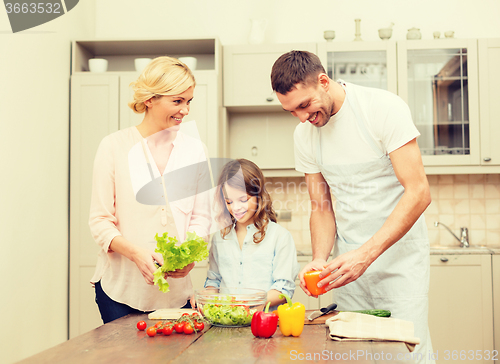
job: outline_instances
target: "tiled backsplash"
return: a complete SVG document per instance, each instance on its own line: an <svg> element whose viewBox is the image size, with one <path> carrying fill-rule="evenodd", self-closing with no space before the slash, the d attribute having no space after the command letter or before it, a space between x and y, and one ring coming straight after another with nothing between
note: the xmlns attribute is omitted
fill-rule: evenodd
<svg viewBox="0 0 500 364"><path fill-rule="evenodd" d="M469 239L471 244L478 245L500 246L500 174L491 174L489 175L434 175L428 176L432 200L431 204L424 213L428 228L431 245L455 245L459 243L443 226L435 227L433 222L438 221L446 225L459 236L460 227L467 227L469 231ZM292 211L292 220L288 222L280 222L280 224L289 230L293 236L298 250L310 250L310 238L309 225L310 205L305 178L297 177L291 178L268 178L266 186L272 197L275 210L287 209Z"/></svg>

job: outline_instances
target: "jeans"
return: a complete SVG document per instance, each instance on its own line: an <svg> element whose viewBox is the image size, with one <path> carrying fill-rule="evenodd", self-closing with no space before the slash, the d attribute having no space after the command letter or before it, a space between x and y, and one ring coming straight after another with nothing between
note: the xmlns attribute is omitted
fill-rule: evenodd
<svg viewBox="0 0 500 364"><path fill-rule="evenodd" d="M95 300L98 306L101 316L103 323L105 324L119 318L127 315L133 313L143 314L148 312L143 311L135 309L125 304L120 303L113 300L102 290L101 283L97 282L95 285L95 292L96 296ZM189 299L186 304L182 308L191 308Z"/></svg>

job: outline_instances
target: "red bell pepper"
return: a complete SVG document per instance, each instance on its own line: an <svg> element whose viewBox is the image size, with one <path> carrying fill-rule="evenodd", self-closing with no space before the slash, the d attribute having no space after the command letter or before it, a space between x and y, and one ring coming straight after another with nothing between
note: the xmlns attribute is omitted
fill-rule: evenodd
<svg viewBox="0 0 500 364"><path fill-rule="evenodd" d="M254 336L259 337L269 338L276 332L278 321L278 316L274 312L270 313L268 312L269 310L270 302L268 302L266 306L264 311L255 312L252 318L251 325L251 330Z"/></svg>

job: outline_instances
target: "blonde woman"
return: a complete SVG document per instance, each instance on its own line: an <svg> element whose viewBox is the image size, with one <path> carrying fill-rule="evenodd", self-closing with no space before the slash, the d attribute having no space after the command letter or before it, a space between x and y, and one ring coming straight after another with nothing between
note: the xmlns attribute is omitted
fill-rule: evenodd
<svg viewBox="0 0 500 364"><path fill-rule="evenodd" d="M183 242L187 231L194 231L200 236L207 236L210 228L210 213L208 197L203 194L196 194L197 178L202 178L197 168L188 182L182 181L185 190L181 197L165 188L175 182L176 171L187 166L197 166L206 160L205 148L200 141L181 132L180 125L189 112L195 86L195 79L189 68L177 59L169 57L158 57L151 62L132 85L134 90L134 100L128 104L135 113L144 113L144 119L139 125L118 131L104 138L99 147L95 158L89 223L92 234L99 248L97 267L91 280L96 292L96 301L104 324L133 312L147 312L162 308L190 307L192 287L189 275L194 263L168 274L170 292L162 294L153 283L153 274L156 269L155 263L164 264L162 255L154 252L156 247L155 234L161 235L165 232ZM153 191L148 189L152 184L158 188Z"/></svg>

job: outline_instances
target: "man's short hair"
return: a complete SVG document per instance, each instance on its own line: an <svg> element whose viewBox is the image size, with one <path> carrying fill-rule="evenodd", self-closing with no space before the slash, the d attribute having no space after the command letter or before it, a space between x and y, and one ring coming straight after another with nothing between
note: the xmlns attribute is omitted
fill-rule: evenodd
<svg viewBox="0 0 500 364"><path fill-rule="evenodd" d="M306 86L317 83L317 75L321 73L326 73L318 56L310 52L293 50L280 56L274 63L271 74L271 82L273 90L281 94L285 95L294 88L296 84L300 83Z"/></svg>

